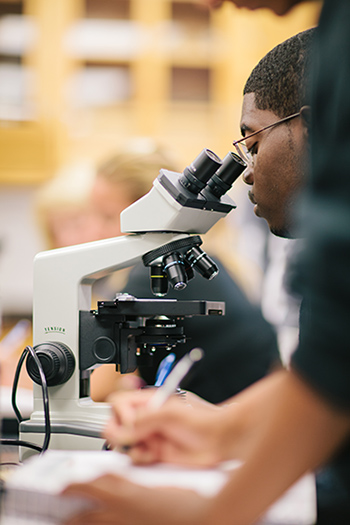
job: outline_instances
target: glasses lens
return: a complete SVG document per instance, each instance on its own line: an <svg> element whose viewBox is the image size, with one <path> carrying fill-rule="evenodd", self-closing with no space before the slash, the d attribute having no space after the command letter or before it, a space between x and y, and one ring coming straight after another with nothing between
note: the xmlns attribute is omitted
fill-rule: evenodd
<svg viewBox="0 0 350 525"><path fill-rule="evenodd" d="M237 144L234 143L235 148L238 154L248 166L253 167L253 157L251 153L250 153L245 144L241 143Z"/></svg>

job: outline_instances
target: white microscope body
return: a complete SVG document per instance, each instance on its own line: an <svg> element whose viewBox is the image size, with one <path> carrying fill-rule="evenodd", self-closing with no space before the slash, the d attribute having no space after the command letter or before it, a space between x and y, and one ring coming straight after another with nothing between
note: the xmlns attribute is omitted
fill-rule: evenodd
<svg viewBox="0 0 350 525"><path fill-rule="evenodd" d="M39 253L34 261L33 346L58 343L69 350L72 369L68 378L61 383L48 387L49 396L51 433L50 449L100 450L105 443L100 434L111 412L107 404L93 402L89 396L89 370L81 369L80 326L80 312L91 312L91 286L97 279L124 268L132 266L142 260L144 255L153 253L161 260L158 250L166 246L174 247L193 240L193 234L204 234L221 218L236 206L223 192L227 185L227 172L231 173L232 184L245 167L237 156L231 153L222 161L208 150L204 150L182 175L162 169L150 192L121 213L121 230L129 234L123 236ZM30 419L20 423L20 439L41 446L44 440L45 428L45 417L41 386L34 382L34 408ZM226 177L219 178L219 185L224 185L219 196L210 190L210 182L214 179L213 191L217 186L216 179L221 169ZM31 450L21 447L21 460L33 454ZM86 391L82 394L82 387L85 383ZM200 189L192 187L199 183ZM42 362L45 369L45 357Z"/></svg>

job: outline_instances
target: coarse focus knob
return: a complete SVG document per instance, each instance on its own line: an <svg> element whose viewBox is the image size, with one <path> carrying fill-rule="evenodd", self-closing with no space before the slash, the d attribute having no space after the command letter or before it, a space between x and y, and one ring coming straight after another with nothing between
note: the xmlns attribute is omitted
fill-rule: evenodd
<svg viewBox="0 0 350 525"><path fill-rule="evenodd" d="M65 383L72 376L75 366L75 360L74 355L68 346L63 343L57 342L40 343L33 348L42 365L48 386L54 386ZM41 377L36 363L32 355L28 355L26 362L26 367L28 374L34 382L40 385L41 383Z"/></svg>

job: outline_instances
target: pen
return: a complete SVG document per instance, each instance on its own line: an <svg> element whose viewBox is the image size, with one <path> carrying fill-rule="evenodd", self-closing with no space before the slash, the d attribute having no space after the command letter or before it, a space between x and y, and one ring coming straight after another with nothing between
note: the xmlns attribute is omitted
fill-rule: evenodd
<svg viewBox="0 0 350 525"><path fill-rule="evenodd" d="M176 357L174 353L169 353L160 363L157 372L154 386L156 387L160 387L164 382L170 372Z"/></svg>
<svg viewBox="0 0 350 525"><path fill-rule="evenodd" d="M176 390L194 364L203 358L205 352L200 348L195 348L183 356L174 367L166 378L163 384L159 387L157 389L155 393L148 402L147 407L153 410L156 410L162 406L165 402ZM132 447L132 445L122 445L119 449L120 452L127 453Z"/></svg>
<svg viewBox="0 0 350 525"><path fill-rule="evenodd" d="M165 380L162 386L159 387L148 403L148 407L155 410L161 407L165 402L176 390L193 365L203 358L204 354L203 350L199 348L194 348L179 361L171 371Z"/></svg>

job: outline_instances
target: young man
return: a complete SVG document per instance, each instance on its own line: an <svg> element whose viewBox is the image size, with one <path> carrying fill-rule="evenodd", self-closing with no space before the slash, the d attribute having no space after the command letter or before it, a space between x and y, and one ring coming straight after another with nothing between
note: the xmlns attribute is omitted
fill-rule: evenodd
<svg viewBox="0 0 350 525"><path fill-rule="evenodd" d="M311 46L314 30L310 30L299 34L276 47L262 59L252 72L245 86L241 122L241 131L244 138L234 142L237 152L246 159L248 167L243 174L244 181L252 187L248 194L249 198L254 205L254 211L257 216L266 220L272 233L281 237L295 237L295 210L300 191L304 184L307 170L308 146L308 117L309 111L307 93L309 62L311 51ZM244 140L245 150L241 146Z"/></svg>
<svg viewBox="0 0 350 525"><path fill-rule="evenodd" d="M244 465L234 473L228 483L216 497L208 500L186 490L166 488L146 489L114 477L101 478L90 484L72 487L67 491L72 494L81 493L97 499L101 505L98 511L77 518L73 523L114 523L122 525L160 523L194 525L234 524L243 525L253 523L269 505L306 471L314 469L327 460L344 443L350 432L350 418L339 403L335 403L317 386L303 378L303 361L297 355L291 370L278 372L263 380L234 398L235 403L214 410L203 407L187 411L173 399L154 414L145 408L150 393L125 396L115 403L115 415L105 434L113 445L131 444L130 454L136 463L175 462L191 465L211 465L229 458L241 458ZM304 83L304 69L298 70L305 40L299 35L280 46L265 58L251 76L245 88L241 127L249 152L249 169L245 174L245 179L252 187L250 194L257 215L266 219L271 229L278 235L293 235L293 224L291 218L296 194L301 187L307 160L307 144L309 111L304 107L307 101L304 90L290 91L290 79L296 74L294 81ZM272 86L278 86L272 97L268 95ZM327 377L327 368L321 372Z"/></svg>

